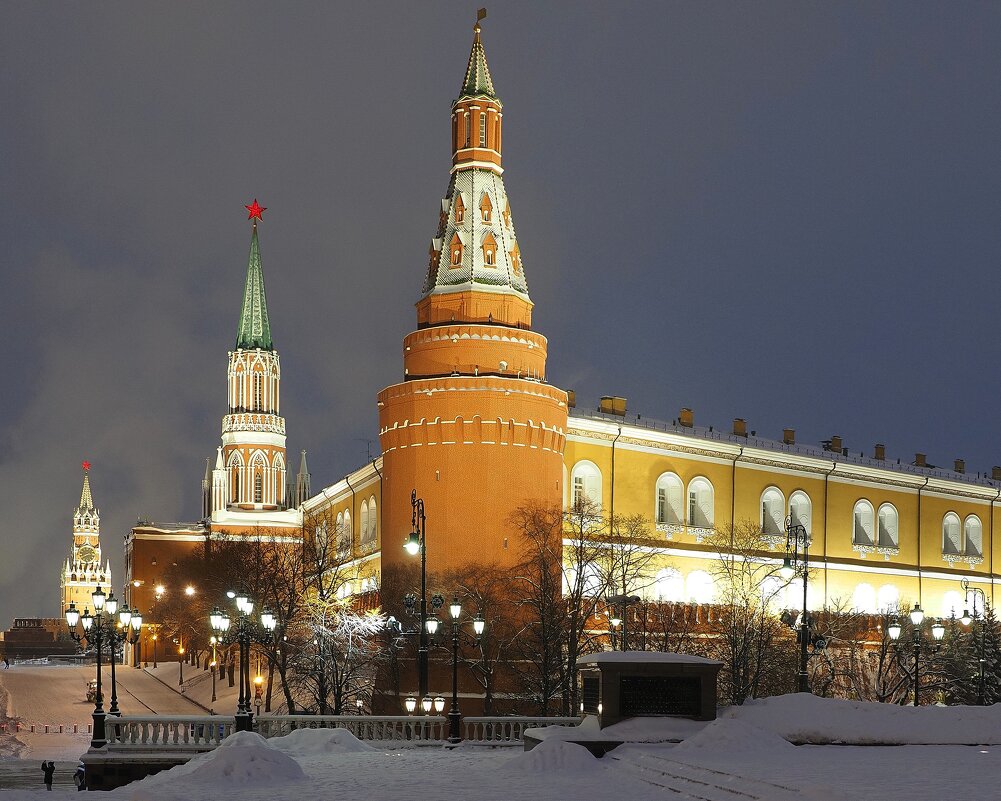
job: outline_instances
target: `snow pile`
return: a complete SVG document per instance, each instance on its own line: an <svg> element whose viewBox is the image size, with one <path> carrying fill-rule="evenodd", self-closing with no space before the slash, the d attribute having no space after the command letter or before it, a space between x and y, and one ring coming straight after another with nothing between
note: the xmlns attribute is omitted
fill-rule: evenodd
<svg viewBox="0 0 1001 801"><path fill-rule="evenodd" d="M338 728L329 729L315 728L300 728L283 737L273 739L268 742L275 748L285 752L303 756L315 756L328 754L370 752L378 750L361 741L346 729Z"/></svg>
<svg viewBox="0 0 1001 801"><path fill-rule="evenodd" d="M740 756L742 760L782 758L783 752L789 759L796 747L775 733L749 724L737 719L724 719L714 721L706 726L702 731L671 749L670 758L684 761L688 758L698 759L704 755L724 755L729 758Z"/></svg>
<svg viewBox="0 0 1001 801"><path fill-rule="evenodd" d="M745 724L772 732L794 743L827 744L831 743L869 745L1001 744L1001 706L987 707L954 706L950 707L918 707L820 698L806 693L797 693L753 701L721 711L721 719L737 720Z"/></svg>
<svg viewBox="0 0 1001 801"><path fill-rule="evenodd" d="M517 773L567 774L577 775L585 772L604 771L604 767L586 748L580 745L554 740L541 743L530 751L523 753L501 765L502 771Z"/></svg>
<svg viewBox="0 0 1001 801"><path fill-rule="evenodd" d="M296 760L274 747L258 734L251 732L238 732L228 737L214 750L195 757L187 763L143 780L140 785L144 788L165 784L175 785L183 776L184 786L202 785L218 788L277 786L305 780L306 775ZM147 796L152 799L156 796L155 792ZM142 798L146 795L137 795L133 798Z"/></svg>

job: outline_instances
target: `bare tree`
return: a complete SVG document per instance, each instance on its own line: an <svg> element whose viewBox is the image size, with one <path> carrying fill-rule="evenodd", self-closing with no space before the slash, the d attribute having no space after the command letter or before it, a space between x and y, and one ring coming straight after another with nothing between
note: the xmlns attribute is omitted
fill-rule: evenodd
<svg viewBox="0 0 1001 801"><path fill-rule="evenodd" d="M717 597L712 627L711 653L724 664L721 674L721 700L725 703L742 704L746 699L791 690L794 684L795 652L789 633L772 610L778 606L778 597L788 583L778 575L782 563L767 557L768 547L763 538L760 525L753 521L740 521L727 531L716 530L706 540L716 554L713 570Z"/></svg>

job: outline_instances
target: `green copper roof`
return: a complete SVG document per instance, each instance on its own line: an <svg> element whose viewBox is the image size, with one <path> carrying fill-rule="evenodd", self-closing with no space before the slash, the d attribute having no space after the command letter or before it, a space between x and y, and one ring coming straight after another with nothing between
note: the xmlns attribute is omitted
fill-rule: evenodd
<svg viewBox="0 0 1001 801"><path fill-rule="evenodd" d="M492 99L497 99L487 63L483 46L480 40L479 25L475 29L474 40L462 88L459 97L486 97Z"/></svg>
<svg viewBox="0 0 1001 801"><path fill-rule="evenodd" d="M244 297L240 315L236 349L252 349L273 350L259 247L256 221L253 226Z"/></svg>

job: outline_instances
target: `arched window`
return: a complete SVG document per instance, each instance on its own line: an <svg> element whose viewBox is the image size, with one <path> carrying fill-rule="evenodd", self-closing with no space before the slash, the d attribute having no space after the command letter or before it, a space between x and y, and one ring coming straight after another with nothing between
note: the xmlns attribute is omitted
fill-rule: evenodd
<svg viewBox="0 0 1001 801"><path fill-rule="evenodd" d="M316 547L318 552L322 553L326 550L328 543L328 538L329 534L326 520L322 520L315 526L315 533Z"/></svg>
<svg viewBox="0 0 1001 801"><path fill-rule="evenodd" d="M875 613L877 610L877 595L875 589L869 583L862 583L857 585L853 594L852 606L856 612L867 613Z"/></svg>
<svg viewBox="0 0 1001 801"><path fill-rule="evenodd" d="M688 525L699 528L711 528L714 524L714 493L712 484L705 478L699 477L694 479L689 483L688 502Z"/></svg>
<svg viewBox="0 0 1001 801"><path fill-rule="evenodd" d="M714 587L712 578L710 574L704 571L698 570L691 572L686 581L686 594L689 600L701 604L705 604L712 603L714 596Z"/></svg>
<svg viewBox="0 0 1001 801"><path fill-rule="evenodd" d="M943 600L941 610L941 617L948 618L961 616L965 607L963 597L961 593L957 591L946 591L943 596Z"/></svg>
<svg viewBox="0 0 1001 801"><path fill-rule="evenodd" d="M335 536L335 546L339 549L344 536L344 516L343 512L339 512L336 519Z"/></svg>
<svg viewBox="0 0 1001 801"><path fill-rule="evenodd" d="M343 534L342 542L346 548L350 548L353 538L352 518L350 511L344 511Z"/></svg>
<svg viewBox="0 0 1001 801"><path fill-rule="evenodd" d="M684 508L683 499L684 495L683 484L679 476L673 473L664 473L658 479L656 485L656 497L655 518L657 523L678 525L684 522Z"/></svg>
<svg viewBox="0 0 1001 801"><path fill-rule="evenodd" d="M480 206L482 220L485 224L491 222L492 214L492 204L488 194L484 193L482 196Z"/></svg>
<svg viewBox="0 0 1001 801"><path fill-rule="evenodd" d="M962 549L960 520L957 514L950 512L944 516L942 526L942 553L946 555L958 555L962 553Z"/></svg>
<svg viewBox="0 0 1001 801"><path fill-rule="evenodd" d="M893 504L885 503L879 507L878 514L878 537L877 544L882 547L896 548L899 546L898 525L898 514Z"/></svg>
<svg viewBox="0 0 1001 801"><path fill-rule="evenodd" d="M982 525L980 519L975 515L969 515L964 522L964 556L980 558L983 554L982 541Z"/></svg>
<svg viewBox="0 0 1001 801"><path fill-rule="evenodd" d="M585 502L592 504L596 507L600 507L602 498L602 479L601 474L596 465L589 461L580 461L574 466L571 479L573 507L578 507Z"/></svg>
<svg viewBox="0 0 1001 801"><path fill-rule="evenodd" d="M776 487L768 487L761 496L761 531L767 535L780 535L784 529L784 515L785 503L783 493Z"/></svg>
<svg viewBox="0 0 1001 801"><path fill-rule="evenodd" d="M685 597L685 582L680 572L674 568L666 568L659 571L656 575L653 594L656 600L663 602L682 602Z"/></svg>
<svg viewBox="0 0 1001 801"><path fill-rule="evenodd" d="M260 372L255 372L254 377L254 408L259 411L263 409L262 396L262 376Z"/></svg>
<svg viewBox="0 0 1001 801"><path fill-rule="evenodd" d="M870 546L874 545L873 528L873 507L867 500L861 499L855 503L853 515L854 519L853 538L853 545Z"/></svg>
<svg viewBox="0 0 1001 801"><path fill-rule="evenodd" d="M793 525L801 525L805 527L808 537L811 533L812 503L806 492L802 491L795 491L790 497L789 507L790 513L790 520Z"/></svg>
<svg viewBox="0 0 1001 801"><path fill-rule="evenodd" d="M491 267L496 266L496 241L494 237L491 233L487 233L482 242L483 258L484 266Z"/></svg>
<svg viewBox="0 0 1001 801"><path fill-rule="evenodd" d="M487 143L486 140L486 113L482 111L479 115L479 145L481 148L485 148Z"/></svg>
<svg viewBox="0 0 1001 801"><path fill-rule="evenodd" d="M378 534L378 524L379 520L377 510L377 506L375 496L371 495L369 501L369 541L376 541Z"/></svg>
<svg viewBox="0 0 1001 801"><path fill-rule="evenodd" d="M367 541L368 537L369 517L368 501L363 500L361 505L360 520L360 536L362 541Z"/></svg>
<svg viewBox="0 0 1001 801"><path fill-rule="evenodd" d="M454 207L454 220L456 224L462 224L464 220L464 212L465 208L461 194L456 199Z"/></svg>
<svg viewBox="0 0 1001 801"><path fill-rule="evenodd" d="M879 587L877 595L877 611L882 612L889 612L896 611L899 606L899 592L896 586L891 584L885 584Z"/></svg>
<svg viewBox="0 0 1001 801"><path fill-rule="evenodd" d="M255 472L254 479L254 503L263 503L263 475L259 472Z"/></svg>
<svg viewBox="0 0 1001 801"><path fill-rule="evenodd" d="M453 268L462 264L463 252L463 247L462 242L458 234L454 234L450 243L450 250L451 258L450 263Z"/></svg>

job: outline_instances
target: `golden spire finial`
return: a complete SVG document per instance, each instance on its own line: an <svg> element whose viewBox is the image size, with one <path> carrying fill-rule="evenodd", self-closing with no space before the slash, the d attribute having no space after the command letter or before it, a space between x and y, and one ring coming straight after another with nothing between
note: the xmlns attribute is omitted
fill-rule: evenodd
<svg viewBox="0 0 1001 801"><path fill-rule="evenodd" d="M479 41L479 35L481 30L480 23L487 16L487 12L486 8L480 8L477 12L476 21L473 28L475 36L475 41Z"/></svg>

